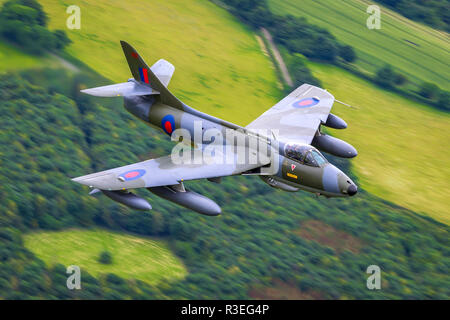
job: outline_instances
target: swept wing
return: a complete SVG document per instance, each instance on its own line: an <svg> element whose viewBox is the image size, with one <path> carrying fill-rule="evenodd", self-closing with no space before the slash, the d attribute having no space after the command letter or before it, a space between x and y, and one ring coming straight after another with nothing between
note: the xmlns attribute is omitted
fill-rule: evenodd
<svg viewBox="0 0 450 320"><path fill-rule="evenodd" d="M251 130L271 130L276 139L280 141L292 141L310 144L321 123L325 123L332 107L335 98L330 93L323 89L307 84L303 84L275 105L245 127Z"/></svg>

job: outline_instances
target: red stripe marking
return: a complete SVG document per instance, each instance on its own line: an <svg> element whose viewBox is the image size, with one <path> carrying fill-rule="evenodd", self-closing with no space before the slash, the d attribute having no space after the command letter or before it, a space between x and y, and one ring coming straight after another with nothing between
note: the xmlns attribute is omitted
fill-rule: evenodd
<svg viewBox="0 0 450 320"><path fill-rule="evenodd" d="M131 53L132 57L137 58L138 58L138 54L135 52L133 52Z"/></svg>
<svg viewBox="0 0 450 320"><path fill-rule="evenodd" d="M148 70L145 68L142 69L144 77L144 82L148 84L149 84L148 74Z"/></svg>

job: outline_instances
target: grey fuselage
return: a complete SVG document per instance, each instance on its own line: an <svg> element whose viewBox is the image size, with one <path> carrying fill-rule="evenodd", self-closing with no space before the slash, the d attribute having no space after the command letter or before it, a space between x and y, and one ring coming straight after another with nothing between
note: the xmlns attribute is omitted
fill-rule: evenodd
<svg viewBox="0 0 450 320"><path fill-rule="evenodd" d="M261 179L271 186L286 191L296 191L300 189L328 197L344 197L356 194L357 188L353 181L345 174L327 161L315 166L307 165L304 161L287 156L285 151L287 142L279 141L266 136L260 138L267 144L267 148L272 150L273 161L277 161L276 171L265 173L258 169L248 172L240 173L246 175L259 175ZM217 130L224 135L226 130L234 130L248 138L255 135L245 128L198 111L188 106L183 104L183 110L178 109L162 103L158 96L129 96L124 98L124 107L132 114L146 123L163 131L170 136L177 129L186 129L190 134L192 144L206 144L212 141L204 141L201 134L200 142L194 130L195 124L200 122L202 131L213 129ZM315 148L309 145L305 146L310 151L314 150L318 152Z"/></svg>

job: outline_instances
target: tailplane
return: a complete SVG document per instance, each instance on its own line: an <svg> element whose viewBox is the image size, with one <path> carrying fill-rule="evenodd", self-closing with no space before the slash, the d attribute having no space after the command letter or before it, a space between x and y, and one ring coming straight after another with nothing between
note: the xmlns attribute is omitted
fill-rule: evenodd
<svg viewBox="0 0 450 320"><path fill-rule="evenodd" d="M135 96L154 95L160 93L149 86L146 86L131 78L128 82L92 88L81 90L82 93L88 94L93 96L104 97L129 96Z"/></svg>
<svg viewBox="0 0 450 320"><path fill-rule="evenodd" d="M167 88L175 69L173 65L165 60L159 59L150 69L134 48L125 41L120 41L121 45L129 67L134 79L130 79L129 82L82 90L81 92L92 95L104 97L123 96L134 96L157 95L163 103L178 109L184 109L183 103L172 94Z"/></svg>

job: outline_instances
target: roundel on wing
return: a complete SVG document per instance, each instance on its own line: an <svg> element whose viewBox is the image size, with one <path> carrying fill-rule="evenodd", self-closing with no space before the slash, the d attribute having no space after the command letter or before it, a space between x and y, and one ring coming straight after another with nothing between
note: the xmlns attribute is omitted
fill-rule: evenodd
<svg viewBox="0 0 450 320"><path fill-rule="evenodd" d="M170 135L172 134L172 133L175 129L175 120L173 115L169 114L162 118L161 126L164 131L165 132Z"/></svg>
<svg viewBox="0 0 450 320"><path fill-rule="evenodd" d="M123 173L119 175L121 178L122 176L125 181L129 181L137 179L143 176L146 172L144 169L136 169L134 170L128 171Z"/></svg>
<svg viewBox="0 0 450 320"><path fill-rule="evenodd" d="M292 105L293 107L298 108L304 108L313 106L319 103L319 100L315 98L309 97L310 98L305 98L294 102Z"/></svg>

